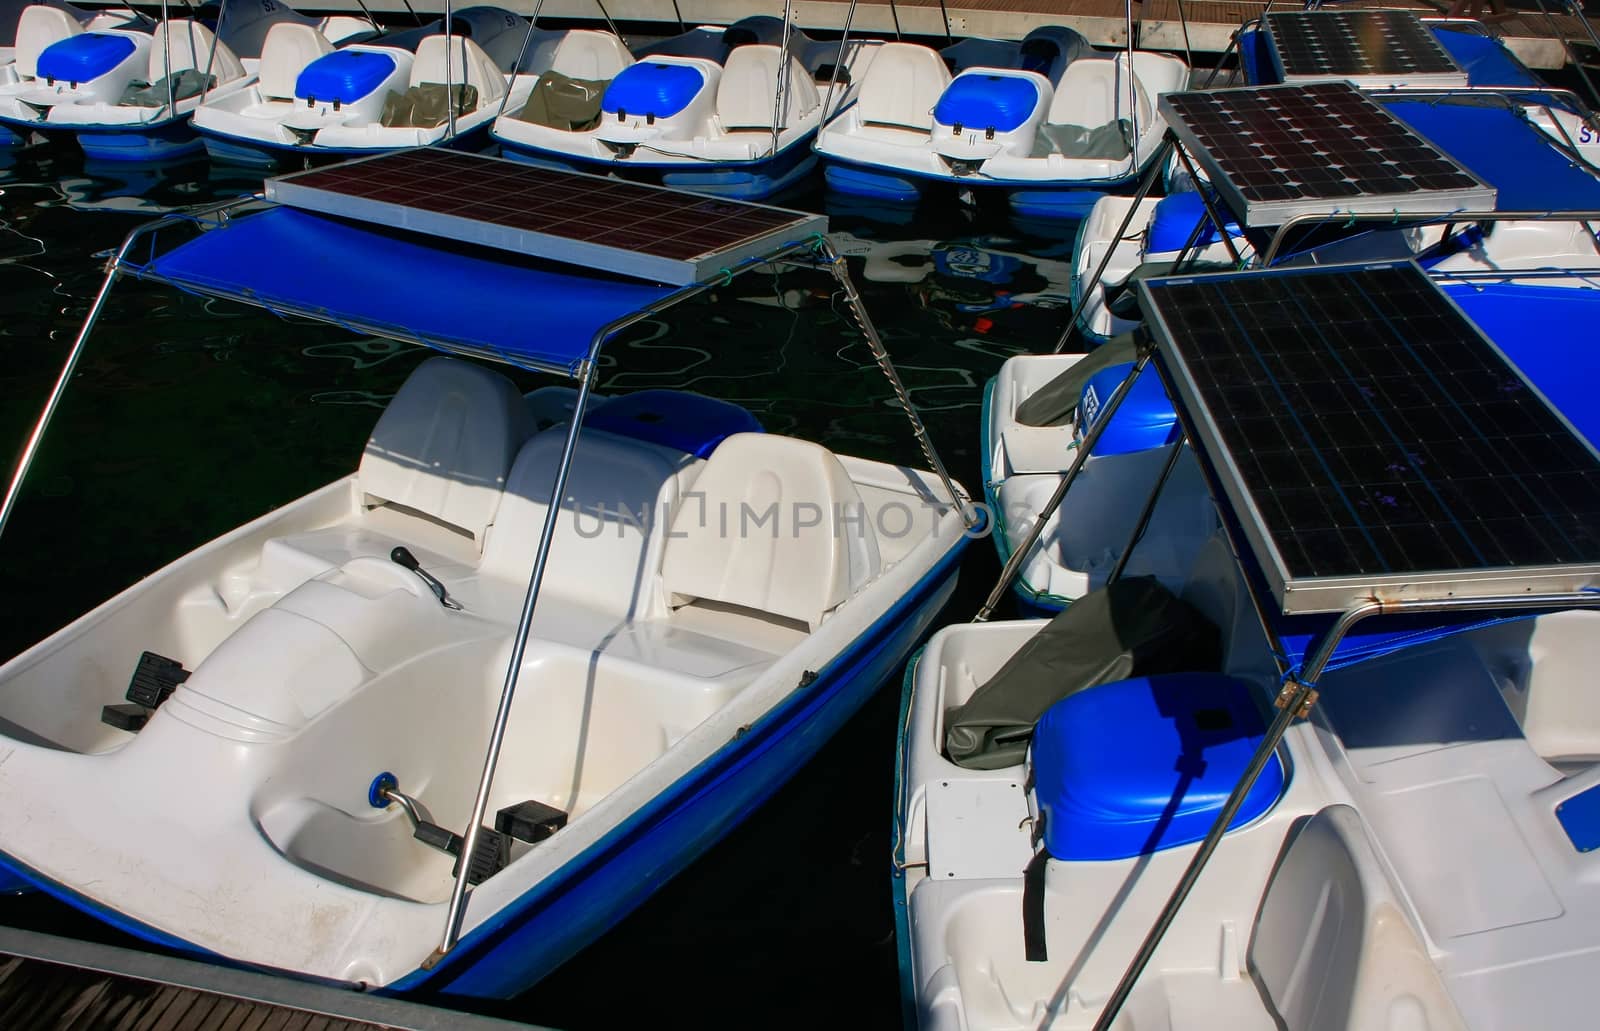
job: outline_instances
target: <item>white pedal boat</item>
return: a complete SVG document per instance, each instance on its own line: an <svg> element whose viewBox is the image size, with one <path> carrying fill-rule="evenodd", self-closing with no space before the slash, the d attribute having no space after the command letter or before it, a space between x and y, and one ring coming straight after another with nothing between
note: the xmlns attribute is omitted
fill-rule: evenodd
<svg viewBox="0 0 1600 1031"><path fill-rule="evenodd" d="M526 988L619 919L769 796L903 663L952 592L967 527L941 476L835 454L817 444L758 431L740 408L669 391L589 401L604 338L698 291L528 264L284 207L238 216L178 247L125 246L114 270L286 311L317 311L340 324L579 379L523 398L499 372L452 357L424 362L383 412L355 472L193 551L0 668L0 849L5 865L43 889L150 940L233 962L390 991L502 997ZM453 287L408 323L391 277L402 273ZM142 652L158 653L143 669L172 692L153 712L123 703ZM807 218L786 249L793 256L823 221ZM430 151L480 173L496 160ZM260 262L286 245L303 249L297 262ZM721 258L742 273L760 261Z"/></svg>
<svg viewBox="0 0 1600 1031"><path fill-rule="evenodd" d="M246 54L269 23L309 20L273 0L227 0L219 22L220 36L194 19L165 19L156 27L111 11L83 22L72 8L37 3L23 10L18 23L15 59L9 73L0 71L0 122L17 136L39 133L73 136L90 159L106 161L166 161L198 152L203 148L189 123L191 115L205 98L220 99L237 93L255 81L257 60L234 49L233 28Z"/></svg>
<svg viewBox="0 0 1600 1031"><path fill-rule="evenodd" d="M1583 1026L1588 1020L1600 914L1600 710L1587 686L1600 655L1600 552L1589 515L1565 524L1547 493L1530 510L1509 499L1501 515L1521 526L1562 525L1577 531L1562 561L1458 558L1408 569L1285 560L1287 543L1323 527L1261 514L1276 481L1245 470L1277 431L1287 446L1359 437L1364 428L1333 429L1337 398L1308 431L1310 408L1260 406L1236 420L1216 407L1222 394L1266 368L1340 380L1332 354L1360 352L1365 341L1432 340L1431 358L1473 330L1392 327L1397 304L1317 330L1285 328L1291 316L1258 307L1259 324L1233 331L1257 344L1292 337L1298 344L1215 380L1194 373L1218 355L1229 308L1195 318L1183 331L1162 320L1155 369L1179 386L1222 518L1218 532L1193 554L1150 556L1150 573L1088 594L1055 619L974 624L940 630L907 672L897 777L894 876L904 998L921 1028L1175 1028L1416 1029ZM1482 342L1496 386L1425 388L1447 395L1515 392L1544 411L1552 462L1572 475L1554 494L1589 513L1600 496L1599 423L1585 404L1565 410L1525 371L1529 392ZM1426 358L1399 359L1373 411L1389 446L1439 438L1396 415L1437 375ZM1376 534L1414 523L1416 496L1345 524ZM1374 265L1303 273L1298 296L1325 296L1333 275L1365 276ZM1503 455L1519 428L1483 423L1482 447ZM1448 473L1428 485L1463 499L1472 488ZM1516 493L1518 462L1482 491ZM1329 363L1312 372L1290 361L1309 352ZM1435 532L1454 541L1460 524L1441 516ZM1320 481L1308 466L1284 490ZM1140 548L1160 542L1152 523ZM1371 363L1344 382L1363 383Z"/></svg>
<svg viewBox="0 0 1600 1031"><path fill-rule="evenodd" d="M953 78L943 51L904 42L884 46L861 80L859 101L824 124L817 141L830 190L891 201L914 201L930 186L955 186L975 193L1004 192L1017 212L1034 216L1082 215L1094 193L1130 187L1156 153L1167 126L1153 105L1158 94L1187 87L1189 71L1183 60L1152 52L1100 53L1073 30L1049 26L1031 32L1001 64L989 48L976 51L986 63L958 68Z"/></svg>
<svg viewBox="0 0 1600 1031"><path fill-rule="evenodd" d="M525 103L534 78L515 72L518 51L531 31L528 19L502 8L480 5L454 13L448 33L443 23L342 44L310 24L276 26L263 43L260 82L231 96L209 100L195 112L194 123L214 161L258 166L444 144L471 151L484 147L488 128L504 104ZM454 84L457 94L452 128L445 83Z"/></svg>
<svg viewBox="0 0 1600 1031"><path fill-rule="evenodd" d="M616 35L600 30L576 30L561 41L547 62L538 62L542 77L529 104L509 105L491 132L504 156L539 164L605 174L743 199L766 198L800 184L816 166L811 146L826 111L836 111L853 100L856 83L869 65L877 43L817 41L794 29L785 35L781 19L756 15L723 28L703 27L632 54Z"/></svg>
<svg viewBox="0 0 1600 1031"><path fill-rule="evenodd" d="M4 0L0 5L0 96L7 87L16 87L24 78L32 80L38 54L48 45L72 33L74 24L78 32L112 29L136 29L148 31L154 24L128 8L113 8L89 11L59 1L45 4L35 4L27 0ZM53 7L68 16L64 21L51 16L30 18L27 29L20 32L24 13L32 6ZM0 147L17 146L27 143L30 131L16 131L0 123ZM23 62L18 64L19 49Z"/></svg>

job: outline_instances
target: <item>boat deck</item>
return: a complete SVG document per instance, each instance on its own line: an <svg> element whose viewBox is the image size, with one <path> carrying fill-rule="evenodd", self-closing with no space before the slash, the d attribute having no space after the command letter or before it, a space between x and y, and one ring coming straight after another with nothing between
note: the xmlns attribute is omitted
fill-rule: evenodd
<svg viewBox="0 0 1600 1031"><path fill-rule="evenodd" d="M904 34L937 37L947 33L941 10L948 14L950 34L1018 39L1036 26L1055 24L1073 28L1097 45L1125 45L1127 33L1127 7L1123 0L942 0L859 0L851 31L875 35L893 34L897 28ZM1185 48L1182 14L1188 17L1188 50L1215 55L1226 50L1236 29L1245 19L1260 16L1267 0L1133 0L1132 17L1137 42L1144 47L1182 52ZM1561 69L1569 60L1564 41L1590 44L1589 35L1579 17L1563 13L1544 14L1537 9L1521 12L1492 26L1525 64L1534 69ZM676 0L686 23L724 24L754 14L782 14L782 3L768 0L756 5L746 0ZM837 31L845 22L850 0L813 0L796 6L799 27L816 32ZM668 24L676 20L671 6L655 0L614 0L605 7L617 21ZM1434 16L1445 15L1448 0L1341 0L1340 8L1405 7ZM540 18L595 20L593 0L545 0ZM407 13L405 0L369 0L367 7L377 12ZM359 11L357 0L316 0L315 9ZM413 0L417 11L442 12L444 0ZM1275 9L1298 9L1299 3L1276 0ZM1554 11L1557 0L1544 0Z"/></svg>

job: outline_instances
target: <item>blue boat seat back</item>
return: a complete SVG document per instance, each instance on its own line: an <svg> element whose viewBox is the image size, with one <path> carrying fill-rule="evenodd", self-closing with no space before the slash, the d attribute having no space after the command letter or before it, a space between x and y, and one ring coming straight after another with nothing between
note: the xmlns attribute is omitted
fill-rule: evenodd
<svg viewBox="0 0 1600 1031"><path fill-rule="evenodd" d="M1043 840L1052 858L1069 861L1117 860L1202 840L1264 735L1265 724L1251 687L1243 680L1213 673L1175 673L1115 681L1074 693L1048 709L1036 725L1030 754L1036 803L1043 820ZM1284 790L1287 776L1275 753L1229 826L1236 829L1270 810Z"/></svg>
<svg viewBox="0 0 1600 1031"><path fill-rule="evenodd" d="M1146 241L1146 253L1177 252L1185 246L1205 213L1204 201L1198 192L1189 191L1170 195L1156 202ZM1206 233L1202 235L1198 245L1205 246L1220 243L1222 238L1215 225L1208 221ZM1229 220L1227 224L1229 235L1235 239L1244 235L1237 222Z"/></svg>
<svg viewBox="0 0 1600 1031"><path fill-rule="evenodd" d="M685 110L704 87L706 81L702 71L691 65L647 61L632 65L622 70L608 86L602 100L602 112L620 117L641 117L654 116L657 120L668 118Z"/></svg>
<svg viewBox="0 0 1600 1031"><path fill-rule="evenodd" d="M338 101L347 104L361 99L380 86L397 67L393 55L372 51L338 50L318 58L300 72L295 84L295 97L320 102Z"/></svg>
<svg viewBox="0 0 1600 1031"><path fill-rule="evenodd" d="M1095 445L1093 455L1104 456L1141 451L1174 443L1182 437L1175 411L1159 376L1147 370L1135 382L1129 394L1113 415L1112 422ZM1124 381L1133 368L1133 363L1122 363L1099 370L1084 385L1078 409L1077 434L1080 440L1097 421L1120 383Z"/></svg>
<svg viewBox="0 0 1600 1031"><path fill-rule="evenodd" d="M956 77L943 92L933 110L934 122L948 126L961 125L966 129L986 130L993 129L997 133L1010 133L1022 126L1032 117L1041 99L1038 85L1029 78L984 70L964 73Z"/></svg>
<svg viewBox="0 0 1600 1031"><path fill-rule="evenodd" d="M36 68L38 77L58 82L77 83L90 82L113 70L137 50L134 40L127 36L107 33L81 33L53 43L38 56Z"/></svg>
<svg viewBox="0 0 1600 1031"><path fill-rule="evenodd" d="M736 433L759 433L764 431L756 417L739 405L680 390L655 389L642 391L615 398L590 411L585 418L585 427L670 447L701 458L708 458L723 440Z"/></svg>

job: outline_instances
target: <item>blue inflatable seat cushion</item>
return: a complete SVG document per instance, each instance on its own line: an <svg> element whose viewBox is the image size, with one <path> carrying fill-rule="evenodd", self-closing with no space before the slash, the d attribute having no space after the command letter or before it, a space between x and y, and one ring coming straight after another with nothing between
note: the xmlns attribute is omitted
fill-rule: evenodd
<svg viewBox="0 0 1600 1031"><path fill-rule="evenodd" d="M374 91L395 71L396 63L392 55L370 51L340 50L322 56L313 61L300 72L295 85L295 97L314 102L338 102L346 104L359 100Z"/></svg>
<svg viewBox="0 0 1600 1031"><path fill-rule="evenodd" d="M1148 370L1141 374L1112 417L1112 421L1096 443L1092 454L1102 456L1136 452L1164 446L1179 441L1182 432L1160 376ZM1133 362L1108 365L1091 375L1083 387L1077 419L1076 435L1080 441L1098 419L1118 387L1133 369Z"/></svg>
<svg viewBox="0 0 1600 1031"><path fill-rule="evenodd" d="M1154 254L1180 251L1187 243L1206 214L1203 198L1198 192L1188 191L1169 195L1156 202L1146 241L1146 252ZM1208 220L1206 233L1200 239L1200 246L1207 246L1221 242L1222 237L1216 226ZM1229 236L1236 238L1242 236L1242 231L1236 221L1227 221ZM1226 218L1225 214L1219 211L1220 216Z"/></svg>
<svg viewBox="0 0 1600 1031"><path fill-rule="evenodd" d="M998 133L1010 133L1025 123L1037 107L1040 97L1037 84L1029 78L981 71L959 75L947 86L934 107L933 116L937 123L948 126L960 125L965 129L985 130L992 129Z"/></svg>
<svg viewBox="0 0 1600 1031"><path fill-rule="evenodd" d="M651 389L616 397L587 413L585 427L673 448L706 459L723 440L736 433L763 432L763 427L754 415L739 405L686 391L666 389Z"/></svg>
<svg viewBox="0 0 1600 1031"><path fill-rule="evenodd" d="M643 61L625 68L611 81L601 101L602 112L615 115L619 118L651 116L661 120L684 111L706 84L702 72L694 66Z"/></svg>
<svg viewBox="0 0 1600 1031"><path fill-rule="evenodd" d="M1196 842L1205 836L1262 739L1266 726L1252 689L1245 681L1215 673L1171 673L1111 682L1072 694L1048 709L1036 725L1031 751L1035 798L1042 817L1044 844L1052 858L1068 861L1113 861ZM1283 792L1287 775L1275 753L1247 795L1229 829L1245 825L1269 811Z"/></svg>
<svg viewBox="0 0 1600 1031"><path fill-rule="evenodd" d="M45 48L39 55L36 62L36 76L53 82L82 83L90 82L113 70L136 50L135 41L127 36L103 33L82 33L56 42Z"/></svg>

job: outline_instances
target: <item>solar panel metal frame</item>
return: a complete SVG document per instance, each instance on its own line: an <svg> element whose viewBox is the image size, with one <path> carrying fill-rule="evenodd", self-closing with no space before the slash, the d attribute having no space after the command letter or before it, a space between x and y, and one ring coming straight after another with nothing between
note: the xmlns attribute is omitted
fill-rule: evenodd
<svg viewBox="0 0 1600 1031"><path fill-rule="evenodd" d="M763 257L793 242L828 231L826 216L577 172L558 172L504 159L437 149L388 153L266 179L263 193L268 200L310 211L393 227L421 234L673 285L688 285L707 282L744 262ZM596 188L683 201L684 210L725 208L727 214L736 214L740 209L788 215L790 220L772 229L687 258L671 257L453 214L323 188L300 182L305 178L419 153L460 163L465 176L477 162L492 162L499 171L506 167L534 179L542 174L568 179L591 180Z"/></svg>
<svg viewBox="0 0 1600 1031"><path fill-rule="evenodd" d="M1398 10L1268 11L1262 17L1270 56L1279 78L1286 83L1307 83L1345 81L1361 88L1460 88L1469 86L1467 74L1436 39L1416 12ZM1373 30L1353 31L1348 27L1359 23L1380 24L1386 20L1413 23L1428 49L1427 58L1448 66L1448 71L1418 71L1362 72L1358 70L1336 70L1292 69L1293 58L1280 35L1286 34L1290 25L1340 26L1347 40L1358 50L1372 51L1366 44L1377 37ZM1398 50L1402 60L1418 63L1418 55Z"/></svg>
<svg viewBox="0 0 1600 1031"><path fill-rule="evenodd" d="M1414 261L1404 261L1259 271L1156 277L1139 282L1139 300L1155 342L1164 380L1194 437L1192 442L1203 451L1280 608L1284 615L1343 612L1372 600L1434 600L1491 597L1537 593L1572 593L1600 586L1600 562L1310 577L1293 576L1232 452L1225 443L1220 425L1184 358L1184 348L1167 321L1155 296L1163 286L1245 277L1327 275L1407 266L1434 289L1438 289ZM1561 413L1443 291L1438 291L1466 330L1481 340L1530 391L1550 408L1569 431L1599 463L1600 453Z"/></svg>
<svg viewBox="0 0 1600 1031"><path fill-rule="evenodd" d="M1243 225L1252 227L1275 226L1303 216L1335 217L1346 214L1390 214L1415 217L1443 217L1457 211L1490 210L1495 206L1497 190L1364 93L1344 82L1325 82L1305 86L1293 84L1162 94L1157 105L1175 137L1204 167L1211 182ZM1366 194L1336 198L1303 197L1249 201L1216 156L1175 106L1175 98L1195 96L1212 100L1233 95L1279 92L1303 93L1309 90L1348 90L1351 97L1410 138L1409 144L1430 151L1437 159L1446 162L1477 186L1446 190L1422 190L1402 193Z"/></svg>

